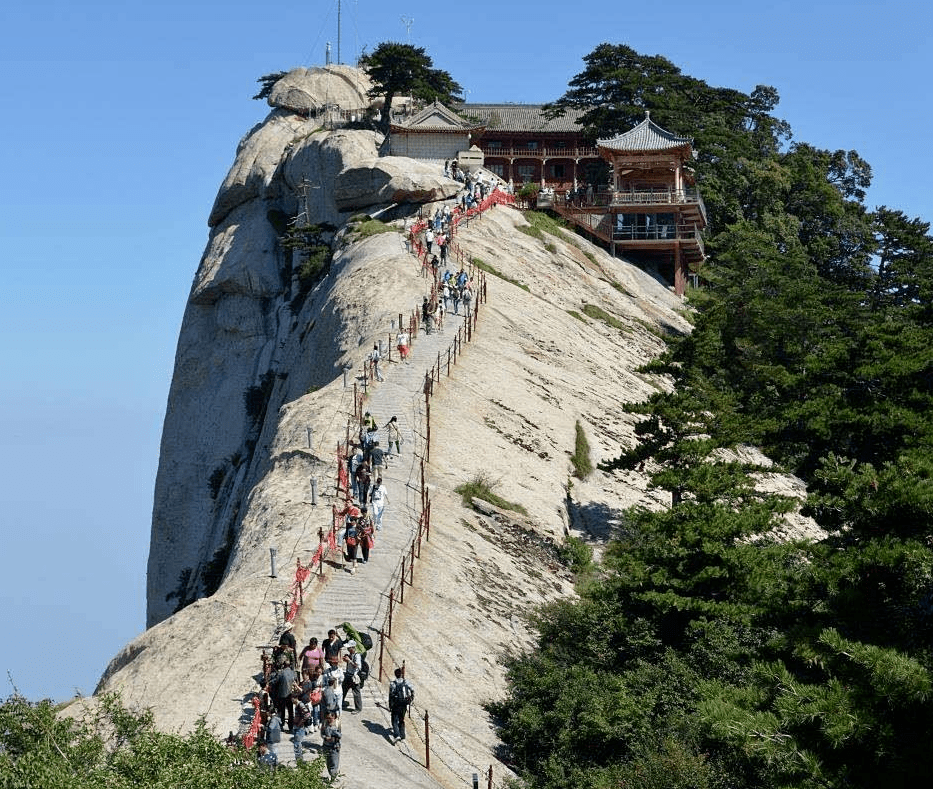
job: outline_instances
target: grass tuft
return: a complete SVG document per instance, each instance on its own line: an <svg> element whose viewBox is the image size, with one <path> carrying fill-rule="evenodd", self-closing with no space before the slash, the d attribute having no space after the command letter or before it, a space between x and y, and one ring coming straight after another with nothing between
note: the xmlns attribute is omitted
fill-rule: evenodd
<svg viewBox="0 0 933 789"><path fill-rule="evenodd" d="M628 331L629 327L625 324L596 305L588 304L584 304L582 312L588 316L602 321L611 327L623 331Z"/></svg>
<svg viewBox="0 0 933 789"><path fill-rule="evenodd" d="M471 263L477 268L483 271L506 281L530 293L529 287L525 285L499 271L490 264L486 263L477 257L473 257Z"/></svg>
<svg viewBox="0 0 933 789"><path fill-rule="evenodd" d="M502 509L514 511L527 516L527 511L522 505L507 501L493 491L498 483L489 479L485 474L479 473L469 481L455 488L455 492L459 494L464 507L472 508L472 498L478 498Z"/></svg>

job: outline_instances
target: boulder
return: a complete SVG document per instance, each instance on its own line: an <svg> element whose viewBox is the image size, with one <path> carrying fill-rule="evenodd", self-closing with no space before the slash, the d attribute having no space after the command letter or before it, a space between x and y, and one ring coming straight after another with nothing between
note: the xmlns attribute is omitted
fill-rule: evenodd
<svg viewBox="0 0 933 789"><path fill-rule="evenodd" d="M335 187L335 202L340 210L351 210L379 204L394 203L427 203L454 197L462 188L461 184L444 176L442 170L437 164L403 157L389 157L374 158L371 162L347 168L337 176Z"/></svg>
<svg viewBox="0 0 933 789"><path fill-rule="evenodd" d="M269 106L303 114L317 111L327 105L337 105L340 109L351 110L368 107L370 103L367 93L373 85L364 71L346 65L330 65L322 67L295 68L275 83L268 99Z"/></svg>

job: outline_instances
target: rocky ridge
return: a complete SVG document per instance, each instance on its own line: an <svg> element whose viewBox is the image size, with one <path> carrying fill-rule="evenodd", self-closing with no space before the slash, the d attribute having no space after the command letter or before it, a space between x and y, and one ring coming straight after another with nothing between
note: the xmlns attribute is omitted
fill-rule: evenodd
<svg viewBox="0 0 933 789"><path fill-rule="evenodd" d="M185 310L165 424L155 499L148 588L150 628L113 659L97 690L119 690L130 704L152 708L162 729L189 729L202 713L221 735L240 726L255 688L258 650L276 634L278 603L289 593L290 572L269 579L269 548L277 545L280 568L308 559L329 519L335 450L353 410L342 373L388 332L394 318L420 301L427 285L397 231L364 238L352 231L352 211L403 216L456 193L457 185L429 165L377 156L381 138L372 132L321 129L273 96L280 104L243 141L210 215L211 234ZM519 211L499 206L461 231L458 243L488 269L489 298L473 340L432 401L432 452L427 474L432 494L432 538L418 566L418 578L393 630L392 660L405 660L422 709L430 709L438 734L432 742L440 762L426 779L414 737L412 759L403 759L374 733L375 719L350 731L345 771L361 784L392 777L418 785L462 786L468 775L496 762L496 735L481 703L505 693L501 657L532 644L526 614L540 602L573 593L571 579L553 551L569 530L602 541L630 504L667 505L636 472L597 473L568 487L576 423L583 425L597 463L633 440L633 418L622 406L665 385L635 370L663 349L664 337L689 330L681 302L658 280L570 233L534 239ZM294 280L269 212L295 217L304 209L313 221L334 224L335 257L328 274L300 304L294 303ZM328 586L343 578L338 568L328 567L325 580L310 587L296 626L299 638L324 635L321 623L345 620L344 611L322 608ZM500 496L525 508L527 515L491 508L465 508L453 488L479 475L492 482ZM414 445L423 432L419 393L380 395L378 385L370 402L404 410ZM412 510L408 467L392 471L397 514ZM310 501L309 478L320 478L323 492L317 508ZM589 303L617 320L615 326L582 312ZM289 90L320 91L292 72ZM402 365L387 364L387 386L403 377ZM367 710L385 689L370 683ZM383 590L369 589L378 610ZM303 202L302 185L307 182L314 196ZM246 394L262 394L258 409Z"/></svg>

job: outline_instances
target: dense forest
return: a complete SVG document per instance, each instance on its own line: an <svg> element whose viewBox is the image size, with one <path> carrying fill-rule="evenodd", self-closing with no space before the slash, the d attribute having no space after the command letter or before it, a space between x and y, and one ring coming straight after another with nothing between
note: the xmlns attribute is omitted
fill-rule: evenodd
<svg viewBox="0 0 933 789"><path fill-rule="evenodd" d="M930 296L933 250L928 224L890 207L867 208L863 203L871 168L855 151L827 151L793 140L789 125L772 114L779 101L775 89L759 85L750 95L691 78L662 56L642 56L626 46L602 44L585 58L585 67L550 110L579 107L591 137L606 137L634 126L648 110L659 125L694 140L697 179L711 217L701 289L689 291L696 328L645 369L668 377L674 389L632 406L639 440L605 467L627 469L646 462L654 486L671 491L670 509L627 511L600 564L578 578L579 599L551 604L534 617L540 640L534 654L510 662L510 697L493 707L512 765L534 789L617 787L903 787L924 785L933 773L931 687L933 619L933 460L933 327ZM805 510L829 535L818 543L781 544L767 534L790 502L755 491L755 469L724 450L744 444L759 446L784 470L801 475L809 489Z"/></svg>

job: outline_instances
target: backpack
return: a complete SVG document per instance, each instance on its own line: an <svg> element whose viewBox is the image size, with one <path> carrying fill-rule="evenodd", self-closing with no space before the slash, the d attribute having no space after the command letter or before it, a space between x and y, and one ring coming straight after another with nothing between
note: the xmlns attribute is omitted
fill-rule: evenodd
<svg viewBox="0 0 933 789"><path fill-rule="evenodd" d="M362 642L364 648L368 651L373 648L373 642L372 638L369 633L365 632L359 633L359 637Z"/></svg>
<svg viewBox="0 0 933 789"><path fill-rule="evenodd" d="M361 666L358 672L359 677L361 686L368 679L370 672L370 667L364 655L361 659Z"/></svg>
<svg viewBox="0 0 933 789"><path fill-rule="evenodd" d="M407 706L413 701L414 691L412 687L405 679L400 682L393 682L391 686L389 699L390 707Z"/></svg>
<svg viewBox="0 0 933 789"><path fill-rule="evenodd" d="M293 724L293 728L303 728L311 721L313 716L305 702L299 701L294 704Z"/></svg>

